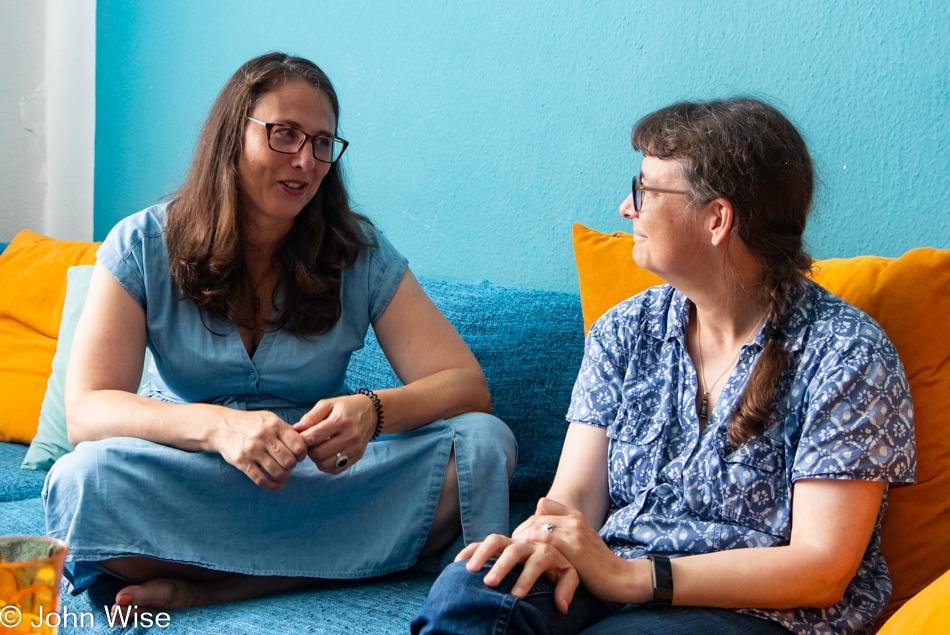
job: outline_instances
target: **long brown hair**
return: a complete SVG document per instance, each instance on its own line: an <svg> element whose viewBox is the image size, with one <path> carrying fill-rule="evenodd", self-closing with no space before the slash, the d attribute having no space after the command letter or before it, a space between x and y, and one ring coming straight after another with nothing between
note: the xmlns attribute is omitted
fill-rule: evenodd
<svg viewBox="0 0 950 635"><path fill-rule="evenodd" d="M246 119L262 95L289 81L305 81L326 94L339 121L339 102L329 79L315 64L305 59L275 52L248 61L230 78L215 101L200 134L186 181L173 196L168 208L166 237L171 274L185 298L193 300L202 311L248 328L256 327L260 304L253 287L245 259L247 244L243 196L238 185L237 166L242 151ZM277 315L267 324L270 330L282 329L299 336L327 333L341 315L340 291L342 271L354 263L362 250L375 244L365 230L371 221L350 209L340 161L333 163L312 200L304 208L273 258L282 275L272 294ZM282 301L278 306L277 295L282 292Z"/></svg>
<svg viewBox="0 0 950 635"><path fill-rule="evenodd" d="M777 383L787 364L788 353L784 347L785 303L789 292L811 267L811 257L803 250L803 235L814 189L813 167L805 142L792 123L774 107L755 99L739 98L715 101L678 103L646 116L637 123L631 135L633 148L650 156L681 161L689 192L689 205L698 208L717 198L724 198L732 204L736 220L736 232L762 267L761 286L768 295L770 306L767 342L747 384L734 414L729 433L730 442L739 444L762 432L768 422Z"/></svg>

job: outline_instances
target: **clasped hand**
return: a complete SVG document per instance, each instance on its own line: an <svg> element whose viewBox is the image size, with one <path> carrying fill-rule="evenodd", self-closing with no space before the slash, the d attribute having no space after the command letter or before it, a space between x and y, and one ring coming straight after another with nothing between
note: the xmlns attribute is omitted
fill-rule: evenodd
<svg viewBox="0 0 950 635"><path fill-rule="evenodd" d="M214 448L227 462L241 470L256 484L269 490L279 490L290 477L293 469L298 463L306 458L308 451L307 445L301 435L274 413L267 411L245 411L226 408L218 418L218 424L213 432Z"/></svg>
<svg viewBox="0 0 950 635"><path fill-rule="evenodd" d="M307 454L321 471L332 474L339 474L361 459L376 429L376 413L372 401L363 395L350 395L321 400L293 426L293 430L300 434L307 447ZM345 457L346 461L340 461L341 457Z"/></svg>
<svg viewBox="0 0 950 635"><path fill-rule="evenodd" d="M293 469L309 456L321 471L338 475L362 457L375 429L375 413L370 400L360 394L321 400L294 425L289 425L275 414L268 411L243 411L230 409L220 417L214 436L215 448L227 462L241 470L256 484L269 490L279 490L290 477ZM339 460L338 454L347 458L345 464Z"/></svg>
<svg viewBox="0 0 950 635"><path fill-rule="evenodd" d="M649 600L653 587L648 579L650 593L640 580L642 599L630 596L628 588L635 582L633 564L612 553L584 515L548 498L541 498L538 503L535 515L531 516L514 531L511 538L497 534L490 535L482 543L471 543L458 554L456 561L468 559L466 567L469 571L478 571L493 557L498 558L483 580L487 586L497 586L515 566L521 564L523 569L511 591L512 595L523 599L542 574L555 583L554 599L559 611L566 613L578 586L582 581L587 590L603 600L629 603Z"/></svg>

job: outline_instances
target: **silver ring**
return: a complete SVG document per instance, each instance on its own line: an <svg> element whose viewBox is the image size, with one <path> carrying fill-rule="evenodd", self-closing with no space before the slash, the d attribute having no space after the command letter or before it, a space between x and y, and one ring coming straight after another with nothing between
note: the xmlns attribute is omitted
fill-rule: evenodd
<svg viewBox="0 0 950 635"><path fill-rule="evenodd" d="M550 523L545 523L541 525L541 531L545 532L546 533L553 533L555 529L555 525L554 524L549 522Z"/></svg>
<svg viewBox="0 0 950 635"><path fill-rule="evenodd" d="M335 466L339 468L339 467L343 467L347 465L349 458L346 454L342 454L338 451L336 454L336 459Z"/></svg>

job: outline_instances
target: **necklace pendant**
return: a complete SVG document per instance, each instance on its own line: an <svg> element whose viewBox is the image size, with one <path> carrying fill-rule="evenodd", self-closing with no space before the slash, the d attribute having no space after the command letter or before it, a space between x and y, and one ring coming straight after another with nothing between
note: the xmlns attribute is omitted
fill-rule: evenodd
<svg viewBox="0 0 950 635"><path fill-rule="evenodd" d="M698 418L702 420L707 419L708 415L708 392L704 392L698 411Z"/></svg>

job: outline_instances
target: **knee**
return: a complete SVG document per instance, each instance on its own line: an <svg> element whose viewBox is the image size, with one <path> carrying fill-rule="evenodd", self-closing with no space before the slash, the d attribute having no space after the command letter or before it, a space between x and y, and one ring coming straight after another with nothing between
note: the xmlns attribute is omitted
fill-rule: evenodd
<svg viewBox="0 0 950 635"><path fill-rule="evenodd" d="M46 490L54 490L66 483L84 479L85 475L94 472L98 463L98 450L94 447L99 442L83 442L78 445L75 450L64 455L55 461L47 476L45 486Z"/></svg>
<svg viewBox="0 0 950 635"><path fill-rule="evenodd" d="M48 531L54 528L58 521L70 516L72 507L82 496L88 485L96 481L98 458L96 449L91 447L92 443L85 442L79 444L75 450L57 459L51 468L46 478L42 492L47 518Z"/></svg>
<svg viewBox="0 0 950 635"><path fill-rule="evenodd" d="M452 592L472 586L480 590L484 585L483 579L485 574L491 568L486 566L481 570L473 572L468 570L466 567L468 560L451 563L443 570L433 586L433 590L438 589Z"/></svg>
<svg viewBox="0 0 950 635"><path fill-rule="evenodd" d="M469 618L477 616L483 617L492 615L492 611L484 611L485 599L481 597L498 593L483 583L484 571L471 572L467 570L464 561L452 563L445 568L433 585L425 602L412 622L412 633L445 633L462 631L450 626L472 625L471 619L463 619L467 613Z"/></svg>
<svg viewBox="0 0 950 635"><path fill-rule="evenodd" d="M114 454L136 440L124 438L111 438L102 440L80 443L75 450L59 458L51 468L47 476L44 488L44 496L53 496L58 490L69 491L71 496L75 496L77 492L82 492L87 483L93 483L102 477L101 471L111 465Z"/></svg>
<svg viewBox="0 0 950 635"><path fill-rule="evenodd" d="M491 454L498 455L498 459L504 461L509 479L513 475L517 461L518 449L514 435L508 426L502 421L493 415L482 413L465 413L449 420L455 428L456 435L462 438L464 444L473 448L480 454Z"/></svg>

